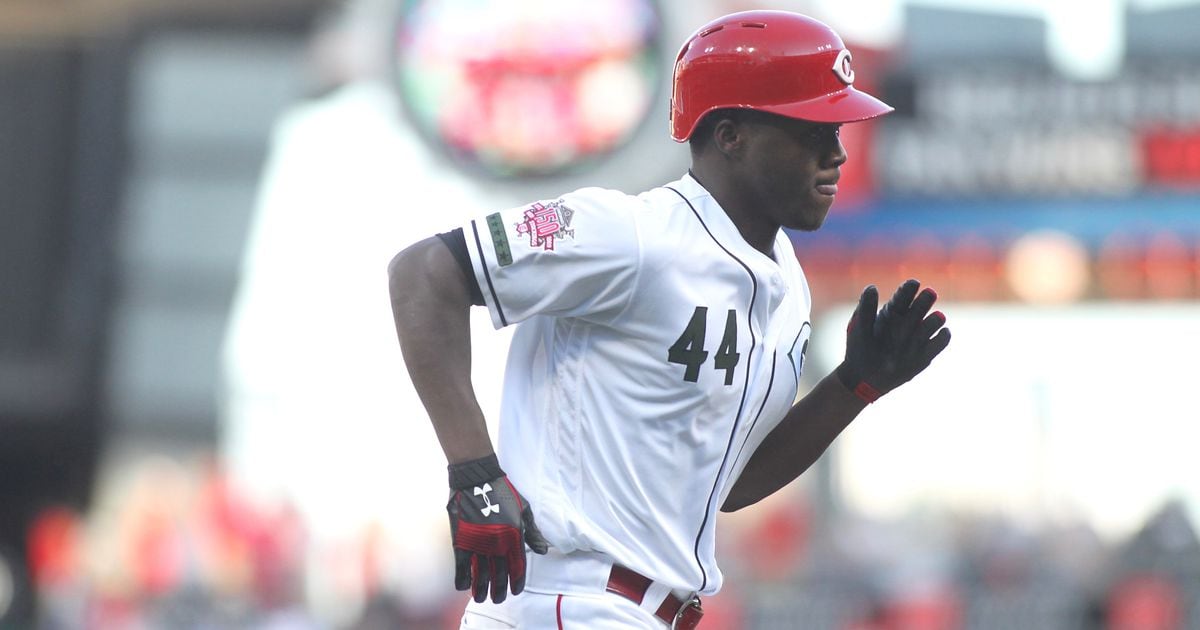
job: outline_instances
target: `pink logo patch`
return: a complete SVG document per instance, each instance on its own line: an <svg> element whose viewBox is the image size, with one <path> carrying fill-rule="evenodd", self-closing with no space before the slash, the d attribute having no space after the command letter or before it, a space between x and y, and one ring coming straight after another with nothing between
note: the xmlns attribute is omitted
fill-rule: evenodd
<svg viewBox="0 0 1200 630"><path fill-rule="evenodd" d="M546 251L554 251L556 239L567 238L573 238L574 230L569 228L574 212L557 201L546 204L535 203L524 212L524 220L516 224L517 234L528 234L530 239L530 247L541 247Z"/></svg>

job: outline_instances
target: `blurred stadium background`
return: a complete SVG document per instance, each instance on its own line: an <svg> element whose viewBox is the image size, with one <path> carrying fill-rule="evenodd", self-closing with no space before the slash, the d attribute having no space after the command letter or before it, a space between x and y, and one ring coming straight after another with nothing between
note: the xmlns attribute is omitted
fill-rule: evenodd
<svg viewBox="0 0 1200 630"><path fill-rule="evenodd" d="M911 275L937 287L955 334L954 346L921 379L866 411L812 472L772 499L722 521L726 590L706 603L708 629L1200 629L1200 413L1193 401L1200 330L1200 5L1190 1L699 0L4 0L0 13L0 628L454 628L465 598L451 589L441 453L403 374L389 321L385 262L404 245L475 214L593 184L635 192L679 176L688 154L666 136L667 84L675 49L693 28L724 12L752 8L791 8L830 22L852 46L861 82L898 108L895 115L842 132L851 157L834 211L820 233L792 235L816 301L808 378L823 374L838 361L849 304L867 282L888 287ZM505 331L478 342L473 369L485 409L497 406Z"/></svg>

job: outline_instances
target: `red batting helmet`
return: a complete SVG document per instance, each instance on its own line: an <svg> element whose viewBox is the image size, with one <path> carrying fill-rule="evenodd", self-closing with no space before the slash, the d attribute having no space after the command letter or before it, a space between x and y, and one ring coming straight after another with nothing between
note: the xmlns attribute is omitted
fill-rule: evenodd
<svg viewBox="0 0 1200 630"><path fill-rule="evenodd" d="M828 26L814 19L792 12L760 10L730 14L705 25L689 38L679 52L674 70L671 106L671 134L678 143L687 140L704 114L719 108L748 108L815 122L840 123L870 119L893 111L892 107L853 87L854 72L851 66L851 55L838 35Z"/></svg>

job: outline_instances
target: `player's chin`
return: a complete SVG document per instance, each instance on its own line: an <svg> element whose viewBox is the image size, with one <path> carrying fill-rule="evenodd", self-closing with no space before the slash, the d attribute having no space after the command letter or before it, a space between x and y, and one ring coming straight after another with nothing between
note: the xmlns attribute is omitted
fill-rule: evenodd
<svg viewBox="0 0 1200 630"><path fill-rule="evenodd" d="M805 231L814 231L819 229L823 225L832 204L832 197L828 197L827 200L817 200L813 203L808 204L799 211L793 214L793 220L791 224L784 226L790 229Z"/></svg>

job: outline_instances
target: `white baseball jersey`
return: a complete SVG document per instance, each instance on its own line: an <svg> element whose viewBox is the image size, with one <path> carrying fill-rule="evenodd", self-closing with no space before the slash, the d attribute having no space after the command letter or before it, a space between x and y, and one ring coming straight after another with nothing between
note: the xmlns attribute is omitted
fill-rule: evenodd
<svg viewBox="0 0 1200 630"><path fill-rule="evenodd" d="M753 451L794 402L809 335L810 293L786 234L780 232L770 257L751 247L709 193L691 176L635 196L594 187L479 218L463 227L472 266L495 326L516 325L505 376L498 450L503 469L532 506L538 525L557 553L607 558L676 589L714 594L723 581L714 556L715 519L721 503ZM572 575L548 577L539 573L538 556L531 555L528 590L570 592Z"/></svg>

